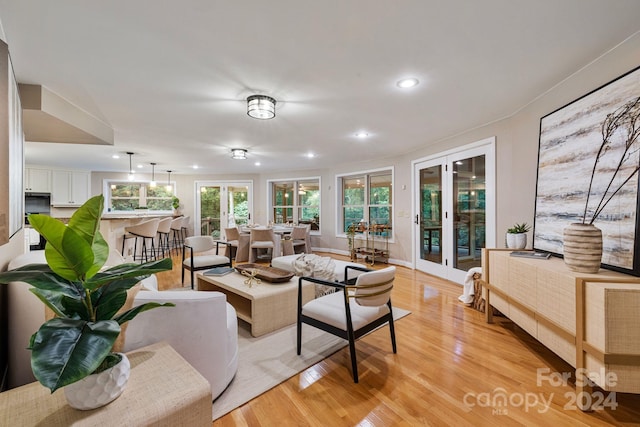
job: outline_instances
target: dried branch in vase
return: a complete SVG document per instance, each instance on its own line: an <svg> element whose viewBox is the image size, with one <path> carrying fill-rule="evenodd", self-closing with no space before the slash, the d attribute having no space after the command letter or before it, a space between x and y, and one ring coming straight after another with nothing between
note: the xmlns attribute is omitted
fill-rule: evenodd
<svg viewBox="0 0 640 427"><path fill-rule="evenodd" d="M616 194L630 181L640 168L638 160L638 152L640 148L637 144L640 136L640 97L630 101L613 112L608 114L603 122L601 127L602 143L597 153L589 185L582 223L592 224ZM592 194L594 179L600 162L606 154L613 150L620 150L621 154L616 166L600 199L589 220L587 216L589 201ZM631 162L635 162L631 171L627 173L627 177L618 177L619 173L627 167ZM600 166L603 171L609 170L604 166Z"/></svg>

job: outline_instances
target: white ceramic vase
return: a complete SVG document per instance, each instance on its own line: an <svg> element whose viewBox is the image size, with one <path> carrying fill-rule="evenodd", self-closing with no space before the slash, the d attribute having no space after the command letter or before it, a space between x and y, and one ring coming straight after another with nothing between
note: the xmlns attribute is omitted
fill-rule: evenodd
<svg viewBox="0 0 640 427"><path fill-rule="evenodd" d="M97 408L105 405L116 399L124 390L130 374L130 363L125 354L117 353L123 357L120 362L114 366L106 370L99 373L90 375L77 382L68 385L63 388L68 404L73 408L81 410L88 410Z"/></svg>
<svg viewBox="0 0 640 427"><path fill-rule="evenodd" d="M603 247L602 230L591 224L573 223L563 229L563 251L565 264L573 271L585 273L597 273L600 268L602 257Z"/></svg>
<svg viewBox="0 0 640 427"><path fill-rule="evenodd" d="M514 249L525 249L527 242L527 233L506 233L506 242L507 248Z"/></svg>

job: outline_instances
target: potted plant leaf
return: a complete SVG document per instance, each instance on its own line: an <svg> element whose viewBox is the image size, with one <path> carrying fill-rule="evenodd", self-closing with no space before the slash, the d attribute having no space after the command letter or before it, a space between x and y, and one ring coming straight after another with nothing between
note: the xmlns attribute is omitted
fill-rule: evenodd
<svg viewBox="0 0 640 427"><path fill-rule="evenodd" d="M525 249L527 242L527 237L526 233L530 230L530 226L526 223L521 224L517 223L507 230L506 237L506 244L507 248L516 249Z"/></svg>
<svg viewBox="0 0 640 427"><path fill-rule="evenodd" d="M38 381L53 392L60 388L78 382L95 373L110 369L126 355L112 353L112 349L121 331L121 326L141 312L161 306L173 306L173 303L149 303L121 312L127 300L128 290L149 275L172 269L171 258L140 264L124 264L102 269L109 255L109 247L99 230L104 198L100 195L90 199L74 213L67 225L58 219L36 214L29 215L29 222L46 240L45 253L47 264L30 264L11 271L0 273L0 283L19 281L26 282L34 287L30 289L56 316L46 321L31 337L29 345L33 373Z"/></svg>

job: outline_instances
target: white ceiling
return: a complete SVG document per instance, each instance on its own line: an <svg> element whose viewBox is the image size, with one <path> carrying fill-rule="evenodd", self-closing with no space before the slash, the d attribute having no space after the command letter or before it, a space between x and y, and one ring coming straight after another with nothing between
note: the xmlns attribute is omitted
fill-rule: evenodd
<svg viewBox="0 0 640 427"><path fill-rule="evenodd" d="M196 163L200 173L260 173L279 170L327 168L357 159L364 161L412 151L446 137L509 116L640 29L640 1L636 0L396 0L320 0L229 1L219 0L118 0L100 1L68 0L0 0L0 17L18 81L46 87L115 129L115 146L105 146L28 142L26 152L26 163L109 171L127 171L128 158L111 159L113 152L135 151L134 163L158 163L156 171L173 170L186 175ZM263 122L246 116L246 97L256 92L277 98L277 117ZM418 77L420 84L412 90L397 89L396 80L408 76ZM249 161L231 161L229 151L233 146L249 149ZM371 137L361 141L353 134L365 129Z"/></svg>

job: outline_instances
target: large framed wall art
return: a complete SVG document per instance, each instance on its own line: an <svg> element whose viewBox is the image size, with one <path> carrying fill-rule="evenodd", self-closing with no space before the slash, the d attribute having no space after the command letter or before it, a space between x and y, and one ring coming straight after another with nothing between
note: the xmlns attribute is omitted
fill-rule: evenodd
<svg viewBox="0 0 640 427"><path fill-rule="evenodd" d="M559 256L563 255L563 229L571 223L587 221L593 216L602 200L608 200L614 189L620 188L592 223L603 231L603 267L640 276L640 268L638 174L633 172L640 166L640 120L639 116L640 107L640 66L601 87L541 118L540 129L533 248ZM626 152L624 147L630 143L634 143ZM611 142L603 146L604 138ZM595 158L599 159L594 171Z"/></svg>

